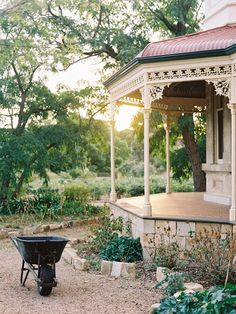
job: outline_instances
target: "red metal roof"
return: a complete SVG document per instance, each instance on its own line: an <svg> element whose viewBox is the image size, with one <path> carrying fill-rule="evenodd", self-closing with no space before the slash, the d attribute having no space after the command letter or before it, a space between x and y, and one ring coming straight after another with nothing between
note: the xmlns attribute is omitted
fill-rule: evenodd
<svg viewBox="0 0 236 314"><path fill-rule="evenodd" d="M235 44L236 44L236 24L233 24L225 26L207 30L174 38L169 39L155 42L149 44L141 51L137 57L143 57L160 56L176 54L193 52L206 51L212 50L225 49Z"/></svg>

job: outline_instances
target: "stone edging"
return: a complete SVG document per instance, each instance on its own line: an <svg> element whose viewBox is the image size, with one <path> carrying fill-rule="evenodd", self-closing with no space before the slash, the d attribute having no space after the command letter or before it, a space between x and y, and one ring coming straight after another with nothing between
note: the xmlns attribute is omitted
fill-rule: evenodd
<svg viewBox="0 0 236 314"><path fill-rule="evenodd" d="M86 259L82 258L80 258L77 254L76 250L75 250L69 246L68 246L64 249L62 257L67 263L72 265L74 269L83 271L87 271L89 268L89 263Z"/></svg>
<svg viewBox="0 0 236 314"><path fill-rule="evenodd" d="M80 219L76 220L64 221L60 223L42 224L40 224L35 227L26 227L23 229L13 229L7 230L7 228L2 228L0 231L0 240L1 240L16 236L30 235L52 231L69 228L71 228L83 225L92 224L96 223L99 219L101 217L90 218L92 219L82 220Z"/></svg>
<svg viewBox="0 0 236 314"><path fill-rule="evenodd" d="M135 263L117 262L113 261L109 261L103 260L101 264L101 273L108 276L115 277L134 278L136 277L136 265Z"/></svg>

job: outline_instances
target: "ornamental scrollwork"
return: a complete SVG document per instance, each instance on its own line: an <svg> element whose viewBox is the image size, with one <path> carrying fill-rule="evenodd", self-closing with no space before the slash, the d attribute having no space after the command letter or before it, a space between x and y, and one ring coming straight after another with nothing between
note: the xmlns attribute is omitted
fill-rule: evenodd
<svg viewBox="0 0 236 314"><path fill-rule="evenodd" d="M192 68L161 71L157 72L153 72L148 74L148 80L150 81L163 80L170 80L183 79L194 78L198 79L205 78L211 76L215 77L225 75L230 76L231 74L232 69L231 65L223 65L221 66L214 66L202 67Z"/></svg>
<svg viewBox="0 0 236 314"><path fill-rule="evenodd" d="M152 86L150 86L150 93L151 101L153 101L161 99L163 96L163 94L165 87L169 87L170 83L166 84L160 84Z"/></svg>
<svg viewBox="0 0 236 314"><path fill-rule="evenodd" d="M166 84L161 84L148 86L147 91L147 95L146 95L148 102L153 102L153 101L161 99L163 97L163 93L166 86L167 87L172 83L164 83ZM143 102L145 102L145 87L139 89Z"/></svg>
<svg viewBox="0 0 236 314"><path fill-rule="evenodd" d="M215 89L216 95L224 96L230 98L231 85L231 81L228 79L223 80L219 79L217 80L206 80L208 84L213 83Z"/></svg>

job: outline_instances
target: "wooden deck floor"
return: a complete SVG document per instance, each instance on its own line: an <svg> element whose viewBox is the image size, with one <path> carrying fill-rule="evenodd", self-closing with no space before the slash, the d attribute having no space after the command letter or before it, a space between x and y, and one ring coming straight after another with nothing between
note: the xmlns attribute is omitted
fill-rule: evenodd
<svg viewBox="0 0 236 314"><path fill-rule="evenodd" d="M167 218L171 219L192 220L197 220L221 222L229 222L229 212L230 206L224 205L208 202L203 200L203 193L197 192L199 193L193 192L195 193L178 193L166 194L164 193L151 195L152 213L152 218L159 218L163 219ZM142 208L144 201L144 196L139 197L123 198L118 200L114 205L118 205L118 207L123 209L140 217L144 217Z"/></svg>

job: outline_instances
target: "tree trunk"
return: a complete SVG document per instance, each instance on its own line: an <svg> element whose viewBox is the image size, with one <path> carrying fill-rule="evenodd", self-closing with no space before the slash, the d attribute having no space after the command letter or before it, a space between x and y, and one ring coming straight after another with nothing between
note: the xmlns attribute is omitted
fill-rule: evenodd
<svg viewBox="0 0 236 314"><path fill-rule="evenodd" d="M205 174L202 170L202 163L197 144L195 140L193 131L192 132L191 129L193 130L193 127L191 128L189 124L190 123L188 123L183 126L182 130L182 134L185 147L187 151L192 168L193 173L194 191L197 192L202 192L206 191L206 183ZM193 122L193 117L190 116L192 115L188 115L189 120L191 117L190 124L192 121L192 125L194 125Z"/></svg>

